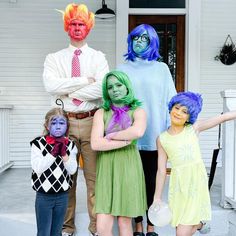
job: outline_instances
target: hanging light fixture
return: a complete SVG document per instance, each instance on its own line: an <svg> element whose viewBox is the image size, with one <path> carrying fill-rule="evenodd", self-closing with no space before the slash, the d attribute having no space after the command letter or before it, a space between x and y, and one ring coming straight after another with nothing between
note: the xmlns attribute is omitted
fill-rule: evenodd
<svg viewBox="0 0 236 236"><path fill-rule="evenodd" d="M115 17L115 12L111 9L107 8L107 5L105 4L105 0L102 0L102 8L96 11L95 13L95 17L97 18L104 19L111 18Z"/></svg>

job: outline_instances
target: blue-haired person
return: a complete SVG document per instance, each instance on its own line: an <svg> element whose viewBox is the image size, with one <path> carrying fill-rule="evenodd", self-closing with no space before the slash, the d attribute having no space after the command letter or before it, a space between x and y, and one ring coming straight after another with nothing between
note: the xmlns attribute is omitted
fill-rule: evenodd
<svg viewBox="0 0 236 236"><path fill-rule="evenodd" d="M168 67L165 63L157 61L160 57L159 50L159 38L154 28L147 24L141 24L132 30L128 36L127 42L128 44L128 51L124 56L127 61L123 64L118 66L118 69L126 73L130 78L136 97L142 102L143 107L147 114L147 128L143 137L138 140L138 147L142 161L145 176L147 200L148 207L152 204L155 188L155 184L157 168L157 156L156 137L162 132L167 129L170 123L169 120L168 103L172 96L176 95L176 91L171 74ZM142 222L144 217L140 216L135 219L136 224L134 236L144 236ZM147 215L147 236L158 236L154 231L154 227Z"/></svg>
<svg viewBox="0 0 236 236"><path fill-rule="evenodd" d="M198 136L199 133L214 127L226 121L231 120L236 118L236 111L229 112L210 118L203 120L196 120L202 108L202 98L198 93L188 92L181 92L174 96L169 103L169 109L171 122L171 126L157 138L158 154L158 169L156 179L156 188L154 198L154 202L158 204L162 202L162 193L164 186L166 174L167 159L171 165L171 172L169 186L169 206L172 212L172 218L171 225L176 228L176 235L181 236L192 236L198 229L201 234L209 233L211 226L207 223L211 218L211 206L208 185L208 180L206 170L201 155Z"/></svg>

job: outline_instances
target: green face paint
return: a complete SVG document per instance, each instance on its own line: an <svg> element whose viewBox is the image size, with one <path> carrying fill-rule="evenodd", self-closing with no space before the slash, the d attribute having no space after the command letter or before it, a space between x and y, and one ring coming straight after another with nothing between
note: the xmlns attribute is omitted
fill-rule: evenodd
<svg viewBox="0 0 236 236"><path fill-rule="evenodd" d="M127 90L126 86L119 81L115 76L110 76L107 81L107 86L108 94L113 104L120 104L124 102L121 99L125 97L127 94Z"/></svg>

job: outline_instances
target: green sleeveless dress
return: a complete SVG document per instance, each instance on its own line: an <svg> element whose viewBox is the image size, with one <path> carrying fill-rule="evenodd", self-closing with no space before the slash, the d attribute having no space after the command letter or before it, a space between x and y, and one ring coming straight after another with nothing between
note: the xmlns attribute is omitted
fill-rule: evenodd
<svg viewBox="0 0 236 236"><path fill-rule="evenodd" d="M106 151L102 151L98 153L96 165L97 165L96 170L95 203L95 212L97 213L110 214L114 216L119 216L134 217L144 215L147 208L146 197L145 182L141 160L138 149L135 144L132 143L125 147L118 149ZM105 131L112 116L112 111L104 111L104 117ZM127 112L133 121L133 111L131 110Z"/></svg>
<svg viewBox="0 0 236 236"><path fill-rule="evenodd" d="M204 220L209 221L211 218L211 207L208 186L208 180L206 170L201 155L198 138L192 125L187 125L182 132L176 135L171 135L166 131L160 135L160 140L161 144L168 156L168 160L171 164L171 172L169 186L169 205L173 215L171 224L174 228L180 224L185 225L195 225Z"/></svg>

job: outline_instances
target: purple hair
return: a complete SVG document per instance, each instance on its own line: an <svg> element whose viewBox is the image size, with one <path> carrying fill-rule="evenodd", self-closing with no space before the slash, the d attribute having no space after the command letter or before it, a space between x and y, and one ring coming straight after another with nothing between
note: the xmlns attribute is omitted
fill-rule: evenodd
<svg viewBox="0 0 236 236"><path fill-rule="evenodd" d="M129 61L129 60L134 61L137 56L135 52L134 53L132 45L133 43L133 38L136 36L140 36L146 30L149 37L150 42L146 50L141 54L142 59L148 59L148 61L151 61L156 60L160 57L159 50L159 38L154 28L151 26L147 24L141 24L133 29L129 34L127 39L128 47L128 52L124 55L125 59Z"/></svg>
<svg viewBox="0 0 236 236"><path fill-rule="evenodd" d="M202 103L203 101L201 95L197 93L189 92L180 92L171 99L168 105L169 111L170 112L175 104L179 104L182 106L186 106L188 110L189 118L189 119L188 123L193 124L196 120L198 116L202 109Z"/></svg>

